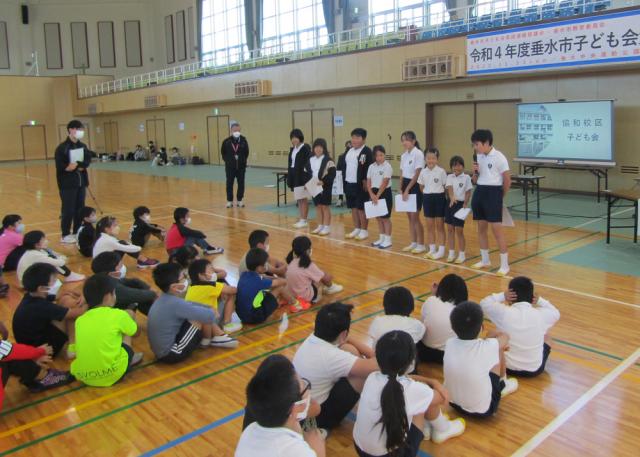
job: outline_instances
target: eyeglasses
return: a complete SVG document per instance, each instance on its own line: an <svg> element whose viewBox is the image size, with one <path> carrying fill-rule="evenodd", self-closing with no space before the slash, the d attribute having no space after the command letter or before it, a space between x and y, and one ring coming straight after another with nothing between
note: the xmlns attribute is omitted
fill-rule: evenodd
<svg viewBox="0 0 640 457"><path fill-rule="evenodd" d="M308 379L304 378L300 378L304 386L301 391L300 394L300 399L303 399L305 394L311 389L311 383Z"/></svg>

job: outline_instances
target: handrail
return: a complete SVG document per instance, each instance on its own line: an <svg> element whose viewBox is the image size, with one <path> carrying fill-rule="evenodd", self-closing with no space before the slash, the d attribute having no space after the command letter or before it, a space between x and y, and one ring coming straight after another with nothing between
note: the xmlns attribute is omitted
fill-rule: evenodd
<svg viewBox="0 0 640 457"><path fill-rule="evenodd" d="M240 52L227 50L226 63L217 66L211 58L197 62L193 62L86 86L79 89L79 99L119 92L182 80L190 79L289 61L295 61L330 54L335 54L368 48L376 48L398 43L419 40L424 32L431 32L431 37L441 36L442 31L456 27L461 30L455 33L462 33L472 31L472 18L490 18L493 29L507 24L511 10L530 11L534 6L540 16L553 5L553 9L566 8L571 4L575 11L587 4L611 3L610 0L552 0L527 7L511 8L511 2L502 0L489 0L472 5L438 13L431 13L431 4L428 4L427 11L421 19L394 21L367 25L357 29L347 30L321 36L316 41L326 42L310 48L288 50L289 45L276 45L246 52ZM436 24L415 27L414 23L430 24L432 17L437 14L442 20ZM640 0L627 0L625 6L638 3ZM503 8L496 6L497 2L510 5ZM444 21L447 15L457 19ZM392 31L381 33L375 32L382 29Z"/></svg>

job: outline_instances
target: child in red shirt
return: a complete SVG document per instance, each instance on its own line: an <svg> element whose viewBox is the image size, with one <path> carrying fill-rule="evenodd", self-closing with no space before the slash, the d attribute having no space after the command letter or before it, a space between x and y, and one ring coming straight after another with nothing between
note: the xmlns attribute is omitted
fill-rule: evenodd
<svg viewBox="0 0 640 457"><path fill-rule="evenodd" d="M220 254L224 252L224 248L211 246L206 240L206 236L203 232L189 228L191 220L188 208L179 207L174 210L174 219L175 223L171 226L167 233L165 240L165 245L167 252L171 255L179 248L183 246L190 246L195 245L201 248L206 255L216 254Z"/></svg>

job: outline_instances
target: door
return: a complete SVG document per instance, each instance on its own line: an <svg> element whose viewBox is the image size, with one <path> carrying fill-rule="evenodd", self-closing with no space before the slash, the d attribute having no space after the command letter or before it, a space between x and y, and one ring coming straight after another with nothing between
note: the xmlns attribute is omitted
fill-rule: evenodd
<svg viewBox="0 0 640 457"><path fill-rule="evenodd" d="M512 160L517 154L517 104L514 100L507 102L477 102L476 107L476 123L478 129L487 129L491 130L493 134L495 147L502 152L506 156L508 160Z"/></svg>
<svg viewBox="0 0 640 457"><path fill-rule="evenodd" d="M218 115L216 116L207 116L207 131L208 153L207 162L210 164L217 164L219 165L223 163L221 155L221 146L223 141L230 136L230 117L227 115Z"/></svg>
<svg viewBox="0 0 640 457"><path fill-rule="evenodd" d="M165 119L152 119L146 120L146 125L147 143L152 140L156 146L158 150L162 147L167 147L166 142L165 123Z"/></svg>
<svg viewBox="0 0 640 457"><path fill-rule="evenodd" d="M119 146L118 125L116 121L108 121L103 124L104 132L105 152L109 154L115 153L119 153Z"/></svg>
<svg viewBox="0 0 640 457"><path fill-rule="evenodd" d="M47 159L46 129L44 125L36 125L34 126L28 125L21 126L21 131L23 150L23 160L30 160Z"/></svg>
<svg viewBox="0 0 640 457"><path fill-rule="evenodd" d="M292 122L293 128L301 129L305 137L305 142L312 146L314 140L318 138L324 138L327 142L329 151L334 157L336 156L335 145L333 120L334 112L333 108L319 108L321 109L303 110L292 110Z"/></svg>
<svg viewBox="0 0 640 457"><path fill-rule="evenodd" d="M471 168L473 153L471 145L470 137L475 128L474 121L474 103L459 103L457 104L443 104L435 105L432 112L433 134L428 143L424 145L424 149L434 146L438 148L440 152L440 156L439 163L442 168L449 171L449 160L454 155L459 155L463 157L468 168Z"/></svg>

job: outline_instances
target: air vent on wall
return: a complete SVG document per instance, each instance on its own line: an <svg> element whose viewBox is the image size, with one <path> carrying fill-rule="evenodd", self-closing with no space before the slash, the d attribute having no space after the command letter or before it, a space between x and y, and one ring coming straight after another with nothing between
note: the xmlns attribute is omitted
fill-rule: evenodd
<svg viewBox="0 0 640 457"><path fill-rule="evenodd" d="M235 98L246 98L255 97L268 96L272 95L272 85L270 80L256 80L252 81L240 82L235 83L234 91L235 95Z"/></svg>
<svg viewBox="0 0 640 457"><path fill-rule="evenodd" d="M403 81L424 81L435 80L452 79L464 76L465 72L464 63L464 57L457 55L443 55L439 56L433 56L408 59L403 65Z"/></svg>
<svg viewBox="0 0 640 457"><path fill-rule="evenodd" d="M144 96L144 108L151 108L162 107L167 105L167 99L166 95L153 95L149 96Z"/></svg>
<svg viewBox="0 0 640 457"><path fill-rule="evenodd" d="M626 174L640 174L640 167L638 166L625 165L621 165L620 170L621 173Z"/></svg>
<svg viewBox="0 0 640 457"><path fill-rule="evenodd" d="M102 103L93 103L87 105L87 110L88 114L93 115L97 114L102 113L103 109L102 107Z"/></svg>

